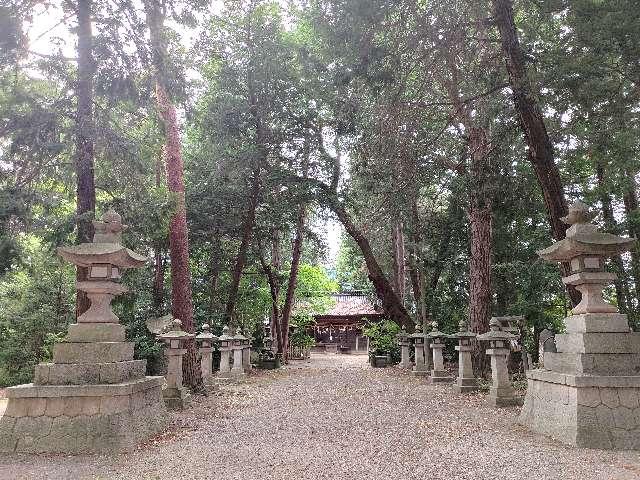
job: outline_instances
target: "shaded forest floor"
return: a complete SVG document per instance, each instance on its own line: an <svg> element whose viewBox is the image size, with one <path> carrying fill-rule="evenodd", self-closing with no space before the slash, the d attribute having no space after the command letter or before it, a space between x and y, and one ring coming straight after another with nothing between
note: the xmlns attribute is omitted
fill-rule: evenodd
<svg viewBox="0 0 640 480"><path fill-rule="evenodd" d="M14 455L0 458L0 478L5 479L257 479L444 479L640 479L640 452L611 452L570 448L543 437L532 435L514 423L519 409L492 409L485 405L483 395L454 395L448 386L431 385L398 369L371 369L363 356L336 355L314 355L311 362L299 362L275 372L254 372L241 384L227 385L207 397L195 397L190 410L171 414L172 423L169 431L130 454L75 456L50 455L37 457Z"/></svg>

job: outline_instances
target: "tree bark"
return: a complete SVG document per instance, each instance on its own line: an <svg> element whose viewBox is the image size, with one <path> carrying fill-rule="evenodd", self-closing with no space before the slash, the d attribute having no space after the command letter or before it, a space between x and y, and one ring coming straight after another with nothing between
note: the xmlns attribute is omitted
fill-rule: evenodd
<svg viewBox="0 0 640 480"><path fill-rule="evenodd" d="M222 265L222 258L223 254L222 249L221 234L219 228L216 226L213 236L211 254L211 260L209 276L210 277L209 284L209 315L213 318L217 312L217 290L218 282Z"/></svg>
<svg viewBox="0 0 640 480"><path fill-rule="evenodd" d="M626 172L629 178L630 184L623 196L623 201L625 210L625 214L627 222L627 231L629 236L637 238L640 231L637 224L638 208L639 207L635 182L635 175ZM640 247L636 244L631 250L631 269L634 281L634 289L638 309L640 309Z"/></svg>
<svg viewBox="0 0 640 480"><path fill-rule="evenodd" d="M225 311L225 320L228 324L233 322L233 316L238 294L239 286L243 270L247 260L248 252L252 237L255 224L256 212L260 191L260 174L259 167L255 167L253 173L251 190L247 214L243 223L242 230L242 236L233 272L229 295Z"/></svg>
<svg viewBox="0 0 640 480"><path fill-rule="evenodd" d="M77 6L78 64L78 76L76 84L77 107L76 118L76 153L75 157L77 212L77 243L85 243L92 242L94 233L92 221L95 216L95 207L96 201L94 171L94 140L95 129L93 113L93 81L95 66L92 54L92 28L91 24L92 0L78 0ZM76 317L88 310L90 303L85 292L78 290L76 296ZM88 273L86 268L78 267L76 271L77 282L86 280Z"/></svg>
<svg viewBox="0 0 640 480"><path fill-rule="evenodd" d="M277 352L283 354L283 350L281 346L283 345L282 332L280 325L279 296L280 284L277 273L266 261L262 252L260 252L259 259L264 272L267 278L270 290L272 309L271 317L272 325L272 331L275 333L277 345Z"/></svg>
<svg viewBox="0 0 640 480"><path fill-rule="evenodd" d="M145 4L156 77L156 98L159 115L164 125L166 170L168 190L174 195L176 207L170 222L169 235L169 248L171 264L172 296L172 316L182 321L182 327L186 332L194 333L191 275L189 265L189 242L187 225L183 167L179 130L176 110L170 98L165 70L166 54L166 40L163 30L163 14L157 0L147 0ZM187 351L183 360L183 377L185 384L196 390L202 390L203 386L201 371L195 342L192 338L186 345Z"/></svg>
<svg viewBox="0 0 640 480"><path fill-rule="evenodd" d="M393 267L393 285L397 295L404 302L405 290L405 255L404 236L402 228L402 224L400 221L392 222L392 245Z"/></svg>
<svg viewBox="0 0 640 480"><path fill-rule="evenodd" d="M514 104L528 149L528 157L542 191L553 238L557 240L565 239L567 226L560 219L567 214L568 209L562 186L559 170L554 160L554 152L541 111L535 98L528 77L523 53L518 38L513 15L512 0L492 0L495 20L500 34L502 47L509 76ZM567 286L567 291L574 307L580 302L580 294L573 286ZM561 265L562 276L567 276L569 272L568 265Z"/></svg>

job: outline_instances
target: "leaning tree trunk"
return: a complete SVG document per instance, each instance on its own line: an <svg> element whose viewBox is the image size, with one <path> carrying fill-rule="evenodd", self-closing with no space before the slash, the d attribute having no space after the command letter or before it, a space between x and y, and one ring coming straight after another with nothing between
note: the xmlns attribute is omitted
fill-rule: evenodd
<svg viewBox="0 0 640 480"><path fill-rule="evenodd" d="M534 96L529 82L523 53L518 38L513 15L512 0L492 0L495 20L499 30L513 97L514 104L528 148L528 156L542 191L553 238L560 240L565 238L567 226L561 219L568 211L558 168L554 160L554 152L541 111ZM581 295L574 287L567 285L567 291L574 307L580 302ZM562 264L561 271L563 276L567 276L569 272L568 265Z"/></svg>
<svg viewBox="0 0 640 480"><path fill-rule="evenodd" d="M76 118L76 147L75 164L77 188L77 243L91 242L93 238L93 228L92 221L95 215L95 207L96 201L94 177L94 134L95 130L93 114L93 80L95 68L92 52L92 31L91 22L92 0L79 0L77 4L78 36L78 76L76 84L77 107ZM76 297L76 316L80 316L89 308L90 302L85 292L78 290ZM86 268L78 267L76 273L77 282L86 280L88 273Z"/></svg>
<svg viewBox="0 0 640 480"><path fill-rule="evenodd" d="M159 115L164 125L166 170L168 190L173 194L175 201L175 210L171 218L169 229L169 248L171 264L172 296L172 313L174 317L181 320L183 329L190 333L194 333L193 310L190 269L189 268L189 243L186 216L186 207L182 157L176 108L171 101L167 87L166 73L164 69L166 64L166 40L163 30L163 17L157 0L147 0L145 4L156 77L156 98ZM195 342L192 338L186 345L187 351L183 360L183 376L185 384L196 390L201 390L203 385L197 350Z"/></svg>
<svg viewBox="0 0 640 480"><path fill-rule="evenodd" d="M232 322L242 273L247 260L248 252L255 226L256 210L259 198L260 188L260 172L257 166L253 173L252 184L247 213L242 226L242 237L233 272L229 295L225 311L225 322L228 324Z"/></svg>

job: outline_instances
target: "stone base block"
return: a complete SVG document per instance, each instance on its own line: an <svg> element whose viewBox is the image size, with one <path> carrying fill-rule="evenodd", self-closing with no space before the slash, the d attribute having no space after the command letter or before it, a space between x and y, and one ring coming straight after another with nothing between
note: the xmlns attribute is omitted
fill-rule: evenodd
<svg viewBox="0 0 640 480"><path fill-rule="evenodd" d="M615 376L632 374L640 375L640 355L636 354L614 354L610 353L598 354L574 353L565 353L545 352L544 357L544 369L566 374L611 375Z"/></svg>
<svg viewBox="0 0 640 480"><path fill-rule="evenodd" d="M632 332L600 332L596 333L577 333L559 334L555 336L555 341L558 352L569 353L602 354L636 354L640 353L640 333Z"/></svg>
<svg viewBox="0 0 640 480"><path fill-rule="evenodd" d="M78 342L82 343L95 342L125 342L125 330L123 325L116 323L77 323L69 325L66 340L68 342Z"/></svg>
<svg viewBox="0 0 640 480"><path fill-rule="evenodd" d="M166 428L168 420L161 392L162 377L147 377L139 380L112 385L56 386L39 386L28 384L7 389L8 400L5 412L0 418L0 452L77 454L82 453L113 453L133 450L138 443L146 440Z"/></svg>
<svg viewBox="0 0 640 480"><path fill-rule="evenodd" d="M497 396L489 395L487 400L489 404L493 407L504 407L519 406L523 404L523 398L519 396L513 396L509 397L503 396Z"/></svg>
<svg viewBox="0 0 640 480"><path fill-rule="evenodd" d="M190 402L191 398L190 394L187 388L183 387L178 388L166 388L162 390L162 394L165 404L168 409L175 410L181 410L187 407Z"/></svg>
<svg viewBox="0 0 640 480"><path fill-rule="evenodd" d="M447 372L446 371L432 370L431 371L430 383L449 383L453 382L453 378L449 376Z"/></svg>
<svg viewBox="0 0 640 480"><path fill-rule="evenodd" d="M629 449L640 450L640 376L633 377L561 375L553 372L535 370L528 373L528 388L523 408L518 422L537 433L550 436L564 443L580 447L606 449L625 450Z"/></svg>
<svg viewBox="0 0 640 480"><path fill-rule="evenodd" d="M412 375L417 376L429 376L429 371L425 369L423 370L416 370L415 367L414 368L411 372Z"/></svg>
<svg viewBox="0 0 640 480"><path fill-rule="evenodd" d="M588 313L589 314L574 315L567 317L564 321L567 333L611 332L630 332L627 316L623 314L615 313L604 314Z"/></svg>
<svg viewBox="0 0 640 480"><path fill-rule="evenodd" d="M466 393L473 392L478 390L478 384L476 378L464 378L458 377L456 381L455 385L453 385L453 389L455 393Z"/></svg>
<svg viewBox="0 0 640 480"><path fill-rule="evenodd" d="M101 363L67 364L41 363L35 367L34 384L39 385L74 385L97 384L114 384L142 378L145 376L146 366L146 360L131 360L122 362Z"/></svg>
<svg viewBox="0 0 640 480"><path fill-rule="evenodd" d="M107 363L128 361L133 359L134 342L96 342L92 343L70 342L62 342L54 345L53 354L53 362L59 364L69 364L98 363L102 362Z"/></svg>

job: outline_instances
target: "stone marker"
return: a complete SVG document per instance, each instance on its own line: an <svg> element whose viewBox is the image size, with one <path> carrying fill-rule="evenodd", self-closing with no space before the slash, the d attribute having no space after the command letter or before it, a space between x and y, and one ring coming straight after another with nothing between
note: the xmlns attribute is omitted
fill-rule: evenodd
<svg viewBox="0 0 640 480"><path fill-rule="evenodd" d="M245 348L245 341L247 340L245 336L238 332L237 334L232 337L233 364L230 372L232 376L240 376L244 375L243 352Z"/></svg>
<svg viewBox="0 0 640 480"><path fill-rule="evenodd" d="M397 334L397 340L401 350L401 358L400 367L402 368L409 369L413 366L410 359L409 350L410 344L409 337L404 326L403 325L401 332Z"/></svg>
<svg viewBox="0 0 640 480"><path fill-rule="evenodd" d="M626 315L619 314L614 306L603 302L602 289L616 278L615 274L606 272L604 260L629 250L636 240L599 232L596 226L590 223L594 216L583 203L578 202L570 207L568 216L562 220L569 225L566 238L539 252L540 257L548 261L569 263L571 270L570 275L562 279L565 284L573 285L582 293L582 300L565 320L566 333L555 335L557 352L544 351L544 368L527 372L528 388L519 421L535 432L549 435L565 443L582 447L613 449L640 449L640 334L630 331Z"/></svg>
<svg viewBox="0 0 640 480"><path fill-rule="evenodd" d="M147 258L121 246L121 233L127 226L122 224L120 215L111 210L104 214L101 221L94 221L95 234L92 242L58 249L59 255L75 265L88 268L88 279L77 282L77 288L87 293L91 307L69 326L67 337L53 348L53 363L42 363L35 367L34 383L7 388L7 409L0 417L0 452L40 453L45 452L71 453L128 451L165 428L168 422L161 392L163 377L145 377L146 360L133 360L133 343L125 341L125 331L111 308L111 300L128 290L119 283L122 272L127 269L143 267Z"/></svg>
<svg viewBox="0 0 640 480"><path fill-rule="evenodd" d="M219 368L218 377L223 378L230 378L230 356L232 348L233 338L229 333L230 331L229 327L225 325L223 328L223 332L219 339L219 349L221 357L220 362Z"/></svg>
<svg viewBox="0 0 640 480"><path fill-rule="evenodd" d="M473 373L472 358L472 352L473 348L471 344L472 339L476 337L475 333L468 331L467 323L464 319L459 322L459 330L457 334L451 336L451 338L458 338L459 345L454 348L459 352L458 371L458 376L453 389L456 393L466 393L478 390L478 383Z"/></svg>
<svg viewBox="0 0 640 480"><path fill-rule="evenodd" d="M210 386L214 384L212 370L212 355L213 345L217 342L218 338L210 332L210 328L208 324L203 324L202 329L202 333L196 336L197 343L198 341L202 376L204 384Z"/></svg>
<svg viewBox="0 0 640 480"><path fill-rule="evenodd" d="M428 372L427 367L425 363L425 352L424 348L425 342L425 336L422 331L422 327L419 322L415 327L415 333L409 336L412 340L414 344L415 354L415 364L412 371L412 374L418 376L427 376Z"/></svg>
<svg viewBox="0 0 640 480"><path fill-rule="evenodd" d="M184 409L189 402L190 396L187 388L183 387L183 356L186 352L186 342L194 338L195 334L190 334L182 330L182 323L179 319L175 319L172 324L172 329L158 337L168 346L165 349L165 354L168 358L168 362L166 378L167 385L163 392L163 396L166 406L171 409L178 410Z"/></svg>
<svg viewBox="0 0 640 480"><path fill-rule="evenodd" d="M432 322L432 331L427 335L430 340L431 338L431 344L433 364L433 368L431 372L431 383L448 383L453 381L452 377L450 377L444 368L443 351L445 345L444 341L447 335L439 331L436 322Z"/></svg>
<svg viewBox="0 0 640 480"><path fill-rule="evenodd" d="M481 335L477 336L478 341L488 342L489 346L486 352L491 358L492 383L488 400L491 405L497 407L501 407L517 405L521 403L520 397L517 397L514 390L509 377L507 362L510 351L510 341L517 339L516 335L501 330L500 323L495 317L490 320L490 331Z"/></svg>

